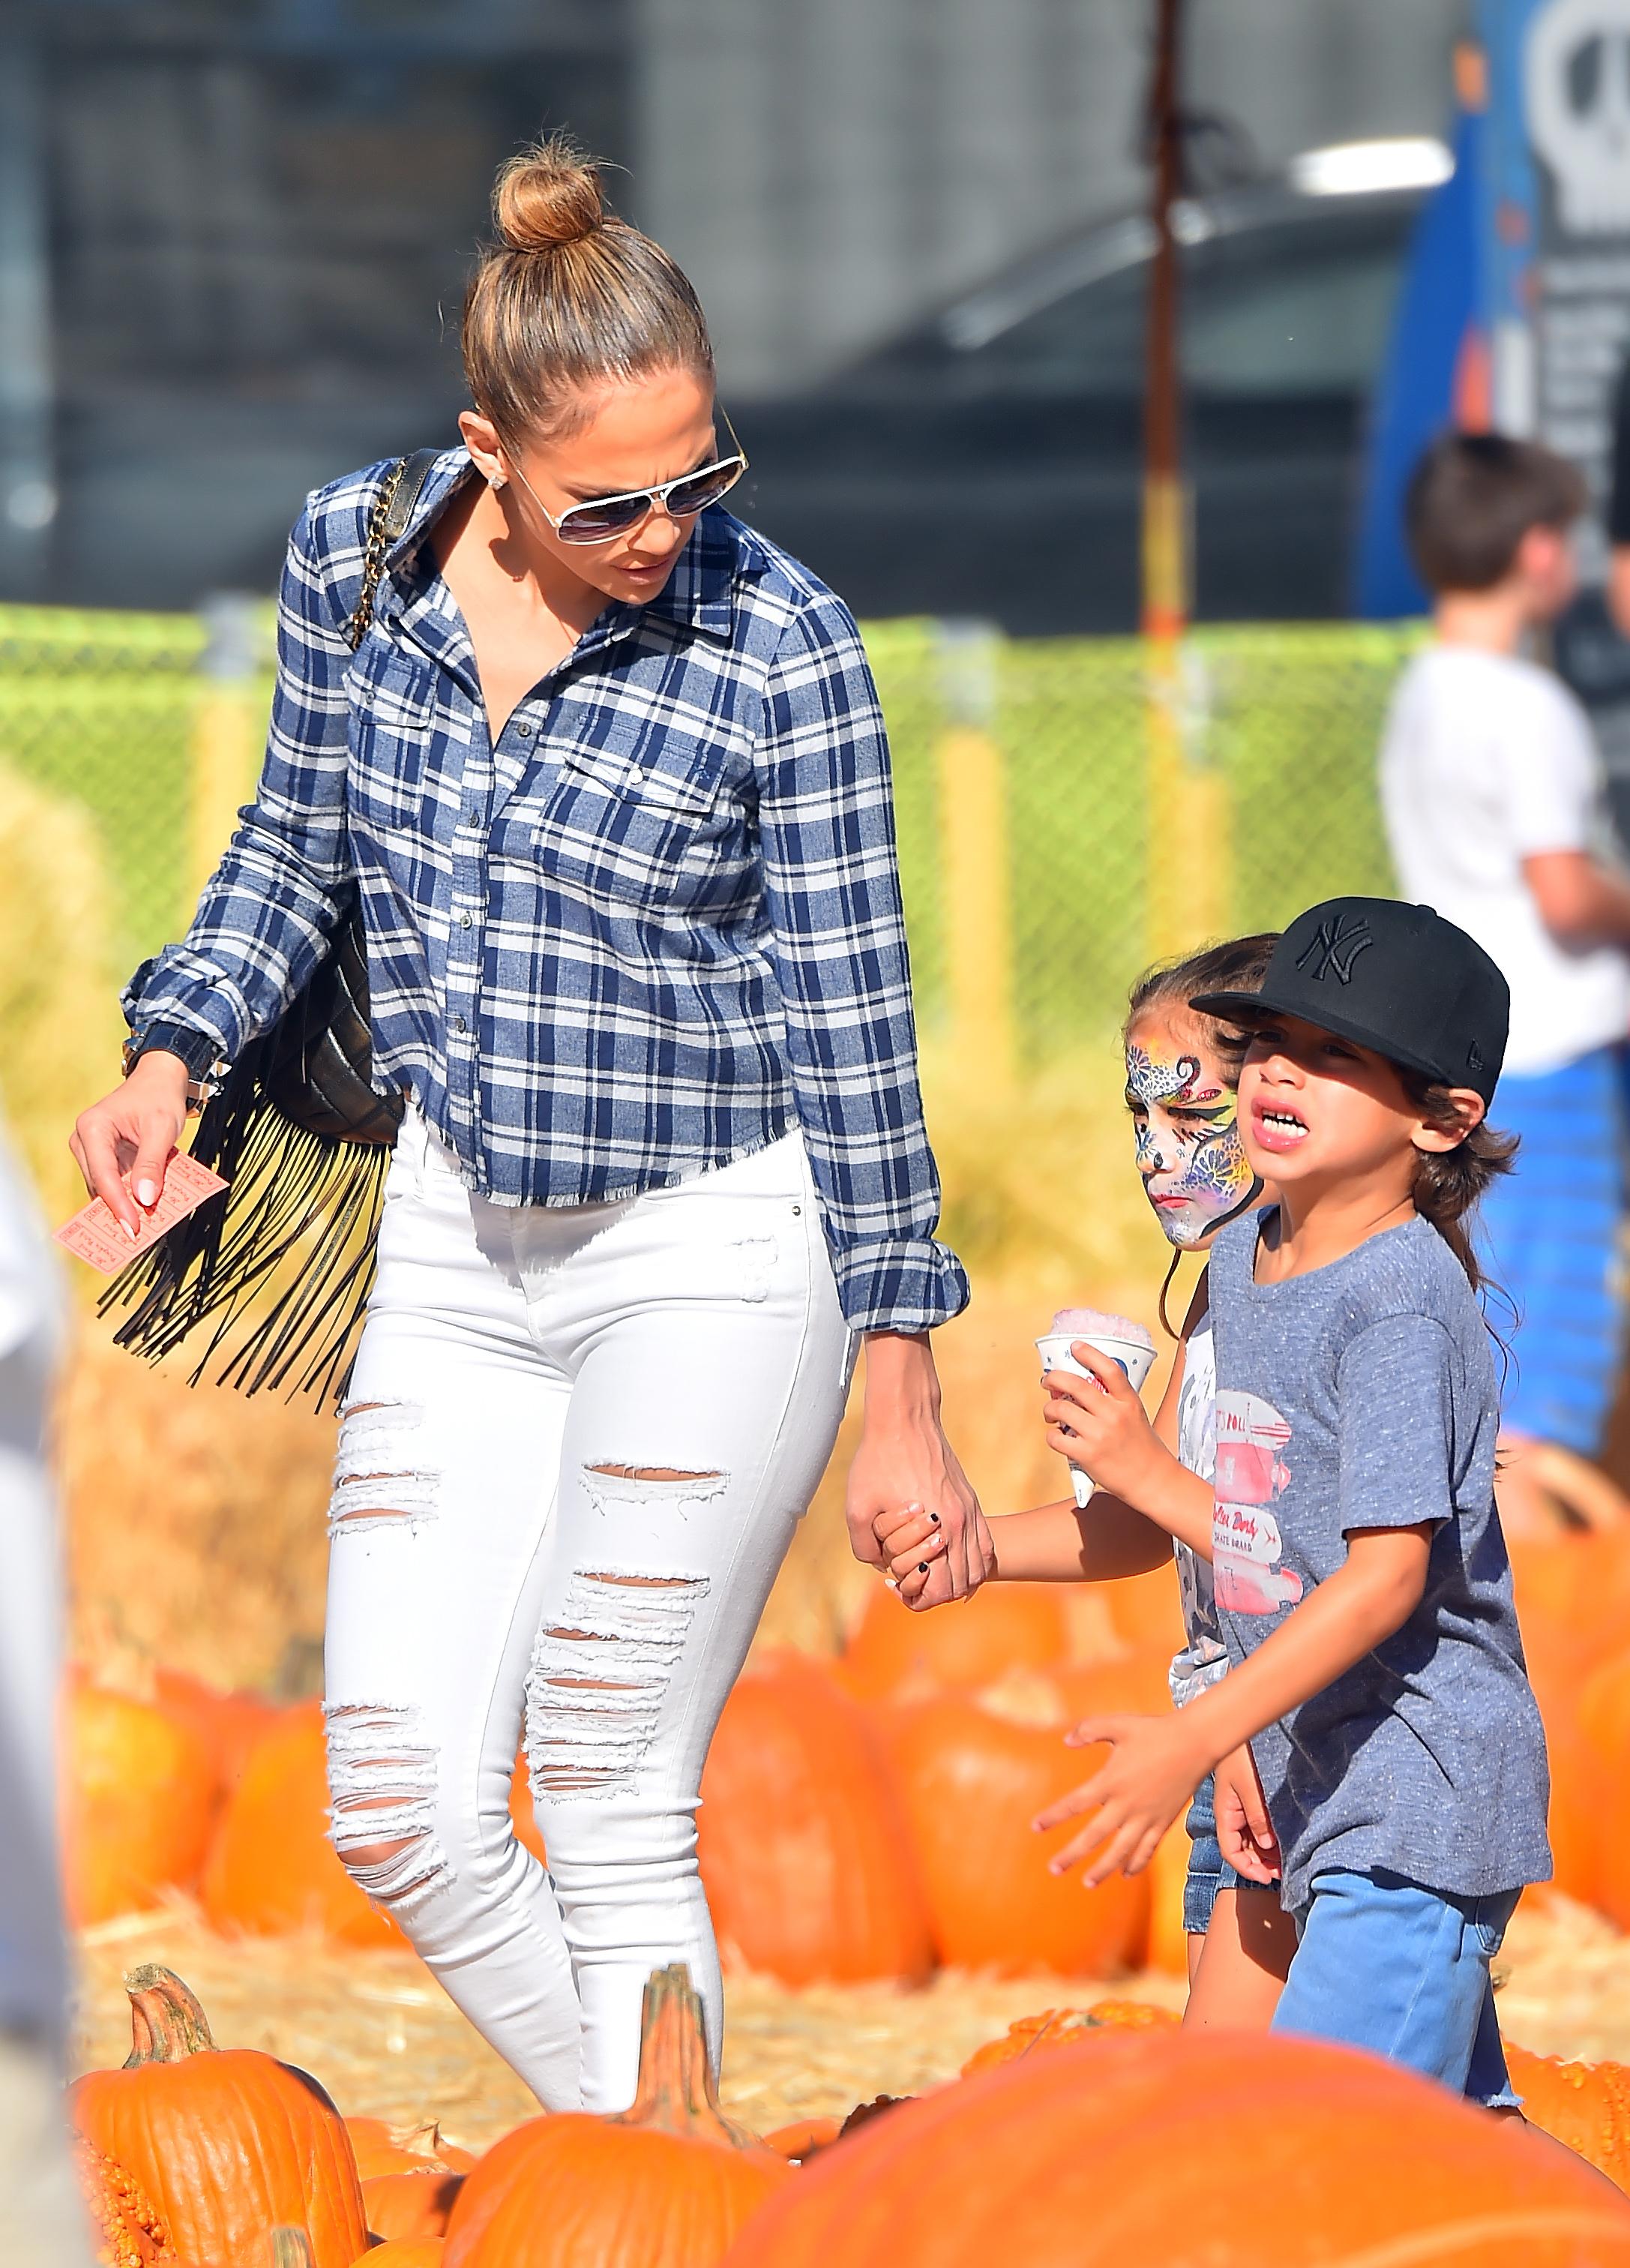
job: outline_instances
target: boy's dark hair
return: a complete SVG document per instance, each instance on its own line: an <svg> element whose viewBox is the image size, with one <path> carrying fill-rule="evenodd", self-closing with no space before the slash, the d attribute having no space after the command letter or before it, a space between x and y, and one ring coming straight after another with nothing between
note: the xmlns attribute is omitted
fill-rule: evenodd
<svg viewBox="0 0 1630 2268"><path fill-rule="evenodd" d="M1576 468L1557 453L1538 445L1498 434L1448 433L1434 441L1421 458L1409 480L1405 504L1406 526L1412 556L1421 578L1434 593L1490 589L1509 572L1523 537L1536 526L1562 531L1582 514L1588 498L1584 481Z"/></svg>
<svg viewBox="0 0 1630 2268"><path fill-rule="evenodd" d="M1465 1220L1493 1182L1513 1170L1519 1139L1494 1129L1485 1120L1456 1147L1445 1152L1421 1152L1411 1193L1416 1211L1437 1231L1461 1265L1475 1293L1489 1287ZM1448 1086L1400 1066L1399 1076L1413 1103L1435 1126L1451 1130L1457 1123Z"/></svg>
<svg viewBox="0 0 1630 2268"><path fill-rule="evenodd" d="M1210 990L1252 990L1261 986L1279 932L1262 932L1212 945L1174 961L1154 965L1132 987L1122 1033L1123 1043L1141 1015L1165 1009L1209 1028L1230 1086L1236 1086L1248 1036L1237 1027L1192 1008L1191 996ZM1178 1337L1167 1312L1167 1296L1182 1257L1182 1251L1174 1249L1159 1293L1160 1322L1170 1337Z"/></svg>

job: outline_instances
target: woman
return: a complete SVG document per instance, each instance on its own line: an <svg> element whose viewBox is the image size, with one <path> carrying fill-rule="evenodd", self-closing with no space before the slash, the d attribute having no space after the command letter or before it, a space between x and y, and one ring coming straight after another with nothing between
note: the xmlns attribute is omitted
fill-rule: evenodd
<svg viewBox="0 0 1630 2268"><path fill-rule="evenodd" d="M976 1503L942 1434L928 1331L966 1302L961 1267L933 1238L938 1189L921 1123L884 740L871 681L848 614L806 571L716 506L745 462L716 433L710 343L692 287L660 248L603 211L596 171L556 140L505 167L494 198L499 234L466 298L465 447L440 457L380 579L372 623L354 657L341 635L359 593L365 526L385 467L317 491L294 533L283 589L278 684L262 784L180 946L165 951L126 1005L140 1049L124 1087L81 1118L75 1144L88 1181L129 1225L154 1198L185 1114L187 1085L271 1024L314 968L355 883L369 941L377 1082L406 1088L410 1103L387 1187L376 1285L342 1421L331 1526L326 1693L334 1840L342 1860L548 2108L620 2109L633 2098L642 1986L654 1966L683 1959L702 1992L716 2058L722 1992L694 1848L696 1790L712 1730L837 1431L855 1336L867 1339L866 1432L850 1477L850 1531L874 1564L876 1513L919 1500L951 1535L952 1591L982 1579L988 1543ZM523 1734L549 1872L515 1842L506 1794Z"/></svg>

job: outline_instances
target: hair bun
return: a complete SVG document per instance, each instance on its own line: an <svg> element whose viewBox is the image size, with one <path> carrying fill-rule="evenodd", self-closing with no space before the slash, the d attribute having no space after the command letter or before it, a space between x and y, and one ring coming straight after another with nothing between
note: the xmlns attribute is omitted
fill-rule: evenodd
<svg viewBox="0 0 1630 2268"><path fill-rule="evenodd" d="M565 136L551 136L510 160L500 172L494 190L494 217L503 247L520 252L543 252L587 237L605 224L606 217L598 166Z"/></svg>

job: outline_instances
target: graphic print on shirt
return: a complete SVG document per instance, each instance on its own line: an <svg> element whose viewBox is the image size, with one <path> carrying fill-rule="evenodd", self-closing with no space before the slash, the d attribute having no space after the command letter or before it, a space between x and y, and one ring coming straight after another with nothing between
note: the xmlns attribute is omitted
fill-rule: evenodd
<svg viewBox="0 0 1630 2268"><path fill-rule="evenodd" d="M1289 1481L1290 1471L1280 1454L1291 1440L1291 1426L1272 1404L1248 1392L1226 1388L1216 1394L1213 1571L1217 1604L1236 1615L1268 1615L1297 1602L1303 1595L1302 1580L1292 1571L1280 1567L1283 1542L1271 1507Z"/></svg>

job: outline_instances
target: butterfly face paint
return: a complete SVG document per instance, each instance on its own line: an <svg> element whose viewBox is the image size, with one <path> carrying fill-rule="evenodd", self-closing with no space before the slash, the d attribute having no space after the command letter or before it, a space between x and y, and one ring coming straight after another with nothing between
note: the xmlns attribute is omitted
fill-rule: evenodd
<svg viewBox="0 0 1630 2268"><path fill-rule="evenodd" d="M1130 1042L1127 1049L1127 1099L1137 1134L1136 1162L1148 1197L1169 1240L1180 1248L1194 1248L1232 1216L1253 1202L1262 1187L1245 1158L1238 1136L1236 1094L1221 1078L1204 1067L1200 1054L1174 1048L1171 1035L1162 1030L1150 1048Z"/></svg>

